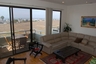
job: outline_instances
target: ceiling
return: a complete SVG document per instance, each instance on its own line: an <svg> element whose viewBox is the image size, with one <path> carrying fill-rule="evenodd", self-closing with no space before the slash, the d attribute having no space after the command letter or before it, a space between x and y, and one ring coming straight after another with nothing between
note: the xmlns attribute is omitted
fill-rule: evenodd
<svg viewBox="0 0 96 64"><path fill-rule="evenodd" d="M96 3L96 0L42 0L40 1L45 1L55 3L66 5L76 5L83 4L87 4ZM65 3L62 3L63 2Z"/></svg>

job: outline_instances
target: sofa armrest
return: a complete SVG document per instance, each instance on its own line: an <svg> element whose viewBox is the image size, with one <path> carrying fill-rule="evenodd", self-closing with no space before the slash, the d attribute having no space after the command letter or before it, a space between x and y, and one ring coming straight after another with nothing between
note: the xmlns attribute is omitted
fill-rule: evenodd
<svg viewBox="0 0 96 64"><path fill-rule="evenodd" d="M42 42L43 45L49 48L49 47L53 46L49 43Z"/></svg>

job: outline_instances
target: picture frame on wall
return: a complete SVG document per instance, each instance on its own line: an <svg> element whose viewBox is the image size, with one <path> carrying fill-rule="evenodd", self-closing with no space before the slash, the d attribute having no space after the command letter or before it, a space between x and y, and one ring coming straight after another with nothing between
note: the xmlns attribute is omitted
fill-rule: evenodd
<svg viewBox="0 0 96 64"><path fill-rule="evenodd" d="M96 16L81 16L81 27L94 28L96 28Z"/></svg>

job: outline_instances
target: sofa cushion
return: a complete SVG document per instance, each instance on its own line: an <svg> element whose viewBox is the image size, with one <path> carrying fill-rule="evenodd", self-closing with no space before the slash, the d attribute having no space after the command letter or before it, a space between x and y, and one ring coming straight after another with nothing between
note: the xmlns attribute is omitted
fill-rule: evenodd
<svg viewBox="0 0 96 64"><path fill-rule="evenodd" d="M55 41L55 43L58 42L62 40L61 38L56 38Z"/></svg>
<svg viewBox="0 0 96 64"><path fill-rule="evenodd" d="M53 46L49 43L42 42L43 45L49 48L49 47Z"/></svg>
<svg viewBox="0 0 96 64"><path fill-rule="evenodd" d="M79 48L79 43L71 42L71 46L78 48Z"/></svg>
<svg viewBox="0 0 96 64"><path fill-rule="evenodd" d="M52 43L52 47L53 49L56 48L61 47L62 45L62 47L67 45L67 40L62 40L64 41L55 42L57 43Z"/></svg>
<svg viewBox="0 0 96 64"><path fill-rule="evenodd" d="M83 39L81 43L85 45L87 45L88 44L88 40L84 39Z"/></svg>
<svg viewBox="0 0 96 64"><path fill-rule="evenodd" d="M85 35L83 39L89 40L90 38L90 36L89 35Z"/></svg>
<svg viewBox="0 0 96 64"><path fill-rule="evenodd" d="M72 36L72 37L76 37L77 33L69 32L69 37Z"/></svg>
<svg viewBox="0 0 96 64"><path fill-rule="evenodd" d="M71 40L75 40L76 38L77 33L69 32L69 39Z"/></svg>
<svg viewBox="0 0 96 64"><path fill-rule="evenodd" d="M71 46L71 42L74 42L74 40L66 39L67 41L67 46Z"/></svg>
<svg viewBox="0 0 96 64"><path fill-rule="evenodd" d="M69 39L74 41L74 40L77 38L73 36L72 38L70 35Z"/></svg>
<svg viewBox="0 0 96 64"><path fill-rule="evenodd" d="M85 45L83 48L83 52L84 51L88 53L93 54L94 50L95 50L93 46L89 45Z"/></svg>
<svg viewBox="0 0 96 64"><path fill-rule="evenodd" d="M96 42L96 37L91 36L90 39L90 41L95 42Z"/></svg>
<svg viewBox="0 0 96 64"><path fill-rule="evenodd" d="M48 40L50 41L46 41L46 43L50 43L51 44L55 42L55 40Z"/></svg>
<svg viewBox="0 0 96 64"><path fill-rule="evenodd" d="M53 34L54 38L61 38L60 32L59 34Z"/></svg>
<svg viewBox="0 0 96 64"><path fill-rule="evenodd" d="M44 42L54 39L54 36L52 35L45 35L47 36L43 36L43 38Z"/></svg>
<svg viewBox="0 0 96 64"><path fill-rule="evenodd" d="M88 45L90 45L94 47L95 49L96 47L96 42L88 42Z"/></svg>
<svg viewBox="0 0 96 64"><path fill-rule="evenodd" d="M83 52L84 51L84 47L85 45L81 43L79 43L79 50L80 48Z"/></svg>
<svg viewBox="0 0 96 64"><path fill-rule="evenodd" d="M67 36L68 38L69 33L67 32L62 32L61 35L61 37L65 36L63 37Z"/></svg>
<svg viewBox="0 0 96 64"><path fill-rule="evenodd" d="M80 42L84 39L82 38L75 38L77 39L73 42L80 43L82 43Z"/></svg>
<svg viewBox="0 0 96 64"><path fill-rule="evenodd" d="M65 37L61 37L63 41L64 40L68 39L68 38L66 35Z"/></svg>
<svg viewBox="0 0 96 64"><path fill-rule="evenodd" d="M75 37L82 38L85 36L82 34L77 33L77 36Z"/></svg>
<svg viewBox="0 0 96 64"><path fill-rule="evenodd" d="M68 39L66 40L69 42L74 42L74 40Z"/></svg>

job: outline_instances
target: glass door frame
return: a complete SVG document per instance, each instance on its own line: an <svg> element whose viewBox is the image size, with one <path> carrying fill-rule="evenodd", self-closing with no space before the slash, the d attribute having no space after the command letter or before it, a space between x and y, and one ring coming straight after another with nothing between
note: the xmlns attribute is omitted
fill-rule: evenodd
<svg viewBox="0 0 96 64"><path fill-rule="evenodd" d="M33 34L32 29L32 13L31 15L32 11L31 10L33 9L29 8L23 7L18 7L14 6L16 7L13 6L9 8L12 8L11 12L12 12L12 25L11 26L12 30L12 34L11 38L14 38L12 39L13 45L12 49L13 47L13 55L18 54L17 52L16 54L16 50L15 41L16 43L15 36L15 30L14 26L15 28L14 23L14 13L13 12L14 12L13 8L18 8L25 9L29 9L30 11L30 27L29 25L30 29L30 36L31 34L30 38L31 40L30 41L32 44L32 32ZM26 51L28 51L27 49ZM25 52L24 50L23 52ZM20 53L22 53L21 51Z"/></svg>
<svg viewBox="0 0 96 64"><path fill-rule="evenodd" d="M0 59L3 58L10 56L14 54L13 47L12 34L13 34L12 29L14 28L10 26L12 26L12 16L11 18L12 14L10 6L2 5L0 5L2 7L8 7L9 9L9 22L10 20L9 25L10 37L10 39L12 43L11 48L12 46L12 52L11 50L12 54L8 55L9 56L0 57ZM7 52L6 51L6 53L7 53Z"/></svg>
<svg viewBox="0 0 96 64"><path fill-rule="evenodd" d="M12 48L12 55L18 54L17 52L16 54L15 41L15 37L14 24L14 19L13 12L13 8L18 8L29 9L30 11L30 27L29 25L30 29L30 41L32 44L32 37L33 39L32 35L33 36L32 32L33 34L32 29L32 9L34 9L30 7L26 7L16 6L4 5L0 5L0 6L5 7L9 7L9 13L10 25L10 30L11 36ZM4 56L3 58L5 58ZM28 50L27 49L27 51L28 51ZM25 51L24 50L24 52L25 52ZM21 53L21 52L20 51L20 53ZM8 56L7 55L7 57L8 57Z"/></svg>
<svg viewBox="0 0 96 64"><path fill-rule="evenodd" d="M14 36L13 37L14 33L14 29L12 28L14 28L13 23L14 25L13 20L13 8L11 7L9 7L10 17L10 23L11 35L12 47L13 56L15 52L14 49L14 42L16 41L13 40Z"/></svg>

